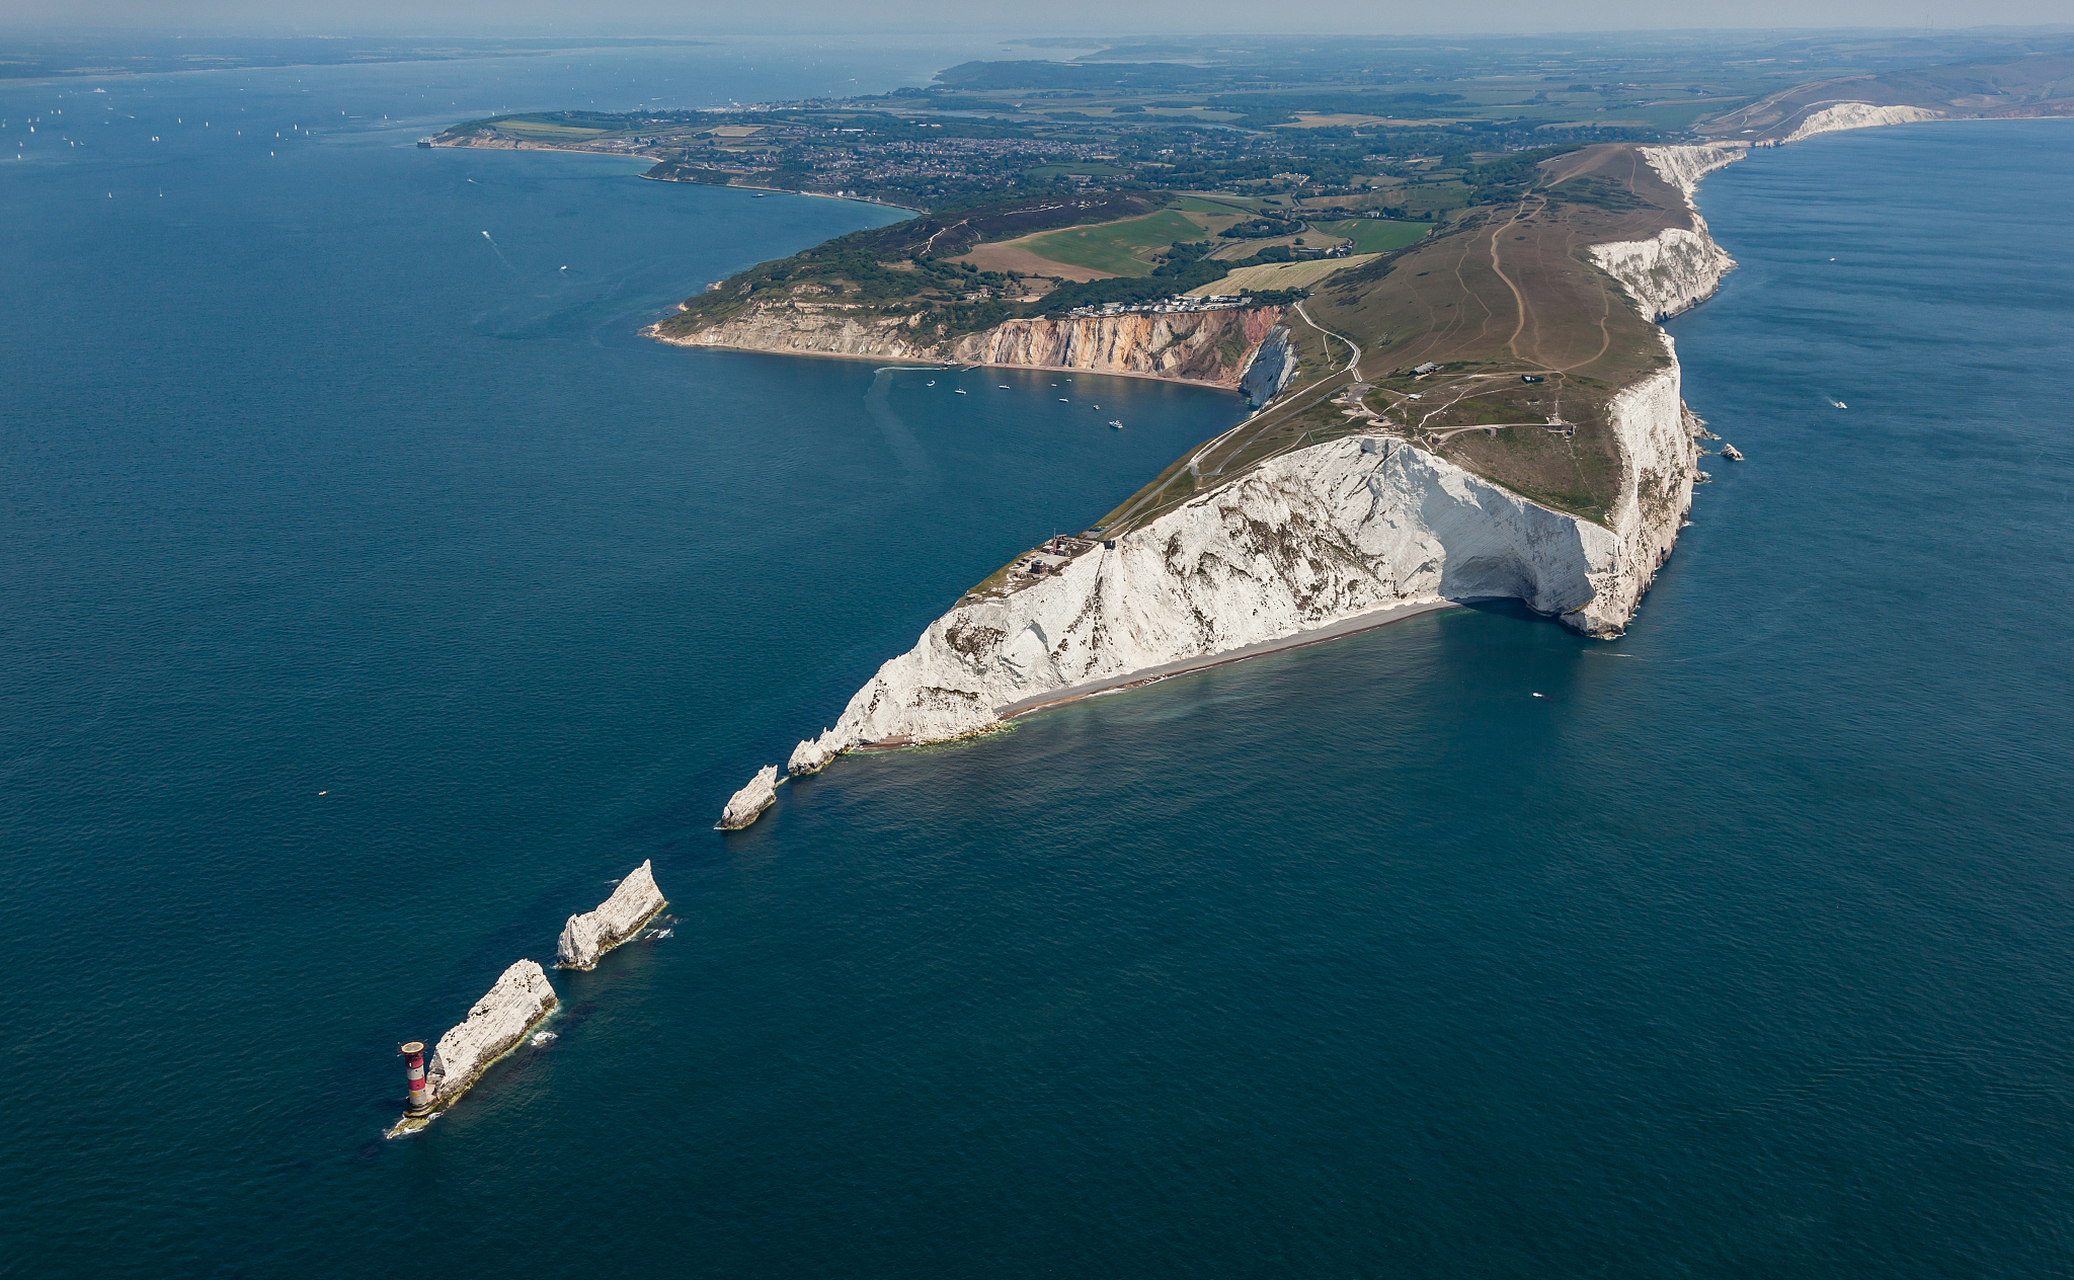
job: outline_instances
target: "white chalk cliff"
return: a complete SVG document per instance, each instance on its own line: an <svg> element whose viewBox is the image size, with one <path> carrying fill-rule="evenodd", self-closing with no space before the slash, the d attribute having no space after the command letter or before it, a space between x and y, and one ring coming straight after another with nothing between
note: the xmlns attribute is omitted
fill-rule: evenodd
<svg viewBox="0 0 2074 1280"><path fill-rule="evenodd" d="M923 324L926 314L883 316L846 306L788 297L770 301L755 300L731 318L687 332L678 332L666 322L643 330L647 335L673 345L1029 368L1079 370L1237 387L1263 341L1278 328L1283 309L1275 306L1184 313L1129 313L1115 316L1016 319L954 341L943 340Z"/></svg>
<svg viewBox="0 0 2074 1280"><path fill-rule="evenodd" d="M1657 321L1676 314L1711 296L1734 262L1713 240L1692 199L1697 182L1708 173L1745 157L1743 147L1712 146L1640 147L1641 153L1662 178L1685 194L1691 228L1667 227L1652 239L1591 245L1589 252L1597 266L1622 282L1645 319Z"/></svg>
<svg viewBox="0 0 2074 1280"><path fill-rule="evenodd" d="M526 958L511 965L484 996L471 1009L465 1020L447 1031L438 1042L427 1070L435 1101L445 1103L465 1092L488 1065L517 1044L558 1001L539 963Z"/></svg>
<svg viewBox="0 0 2074 1280"><path fill-rule="evenodd" d="M651 861L645 861L620 882L608 899L594 910L570 916L558 940L557 967L587 970L594 967L602 954L625 942L667 905L653 878Z"/></svg>
<svg viewBox="0 0 2074 1280"><path fill-rule="evenodd" d="M1397 606L1480 597L1514 597L1590 636L1620 635L1675 542L1698 476L1700 422L1684 407L1672 340L1661 334L1669 366L1616 393L1606 415L1620 441L1620 489L1604 525L1541 506L1403 440L1382 436L1339 439L1280 455L1015 591L963 603L930 625L911 650L886 662L851 700L833 727L797 745L786 766L793 776L815 771L846 749L952 739L988 729L1017 707L1122 684L1147 672L1329 627ZM1644 148L1651 167L1686 195L1690 227L1668 229L1648 241L1592 247L1600 266L1626 287L1647 320L1673 314L1712 294L1733 262L1712 240L1690 197L1699 178L1746 155L1742 146ZM772 770L766 768L730 802L722 826L746 825L772 800Z"/></svg>
<svg viewBox="0 0 2074 1280"><path fill-rule="evenodd" d="M798 745L787 766L793 774L811 772L844 750L874 742L943 741L997 724L1001 709L1046 693L1123 678L1176 660L1228 652L1400 604L1463 598L1512 597L1595 637L1618 635L1668 552L1690 503L1698 455L1675 364L1615 396L1608 413L1622 440L1627 475L1608 527L1540 506L1406 442L1386 437L1341 439L1282 455L1005 597L961 605L930 625L912 651L891 660L855 695L834 727Z"/></svg>
<svg viewBox="0 0 2074 1280"><path fill-rule="evenodd" d="M1844 102L1809 114L1782 142L1788 144L1827 132L1945 119L1944 112L1913 106L1879 106L1862 102Z"/></svg>

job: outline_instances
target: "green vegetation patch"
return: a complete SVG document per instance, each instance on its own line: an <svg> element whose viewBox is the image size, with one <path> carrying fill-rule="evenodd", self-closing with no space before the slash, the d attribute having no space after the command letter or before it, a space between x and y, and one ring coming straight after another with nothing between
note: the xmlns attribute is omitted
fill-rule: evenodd
<svg viewBox="0 0 2074 1280"><path fill-rule="evenodd" d="M1354 218L1336 222L1321 222L1314 224L1321 231L1353 240L1355 254L1392 252L1416 243L1427 235L1433 224L1422 222L1404 222L1379 219Z"/></svg>
<svg viewBox="0 0 2074 1280"><path fill-rule="evenodd" d="M1144 277L1154 273L1150 255L1179 241L1198 240L1203 234L1202 228L1171 209L1148 217L1119 223L1053 231L1025 240L1020 247L1048 260L1122 276Z"/></svg>

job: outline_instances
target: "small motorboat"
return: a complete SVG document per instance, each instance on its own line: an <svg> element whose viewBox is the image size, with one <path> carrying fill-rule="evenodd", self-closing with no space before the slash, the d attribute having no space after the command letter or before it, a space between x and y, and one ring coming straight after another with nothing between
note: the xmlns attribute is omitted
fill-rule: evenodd
<svg viewBox="0 0 2074 1280"><path fill-rule="evenodd" d="M1124 425L1120 420L1110 420L1109 425L1115 429L1122 430Z"/></svg>

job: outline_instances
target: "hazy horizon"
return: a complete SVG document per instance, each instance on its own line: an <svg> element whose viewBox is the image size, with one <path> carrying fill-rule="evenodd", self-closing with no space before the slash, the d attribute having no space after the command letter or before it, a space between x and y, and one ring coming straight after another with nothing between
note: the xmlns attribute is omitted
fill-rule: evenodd
<svg viewBox="0 0 2074 1280"><path fill-rule="evenodd" d="M1960 30L2003 27L2074 30L2061 7L2038 0L1986 0L1956 12L1946 6L1894 4L1873 0L1707 0L1673 7L1633 0L1606 0L1555 7L1518 0L1476 0L1446 7L1333 1L1306 9L1302 26L1262 31L1259 7L1225 0L1186 4L1168 0L1128 8L1082 0L1062 0L1048 10L1049 22L1006 24L969 6L938 0L881 6L861 21L854 6L823 0L785 0L757 7L753 23L735 8L687 8L654 0L621 0L572 20L566 6L542 0L428 0L427 4L381 0L349 6L228 0L202 0L169 21L163 6L143 0L17 0L0 20L0 34L20 38L144 37L259 38L333 36L422 38L549 37L721 38L760 34L841 37L877 34L938 33L1022 39L1113 39L1162 34L1197 35L1501 36L1567 34Z"/></svg>

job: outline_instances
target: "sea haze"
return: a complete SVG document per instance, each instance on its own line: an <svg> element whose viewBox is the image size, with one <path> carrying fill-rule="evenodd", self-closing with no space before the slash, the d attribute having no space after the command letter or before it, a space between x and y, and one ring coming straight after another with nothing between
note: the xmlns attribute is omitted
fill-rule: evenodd
<svg viewBox="0 0 2074 1280"><path fill-rule="evenodd" d="M1674 324L1690 403L1749 458L1723 463L1626 639L1595 644L1512 607L1467 608L1071 706L975 743L839 761L737 836L709 829L726 794L811 731L974 580L1049 533L1081 527L1243 407L1207 389L1027 372L909 370L658 347L633 330L706 281L899 211L641 181L634 161L414 148L458 110L610 104L886 88L958 58L925 50L781 72L725 49L564 59L227 73L0 89L3 159L0 601L0 916L15 959L3 1014L10 1264L26 1276L359 1275L383 1258L428 1273L810 1275L2054 1276L2069 1265L2070 1115L2070 543L2074 154L2067 122L1924 126L1823 139L1759 155L1707 180L1701 203L1740 268L1715 300ZM437 1036L517 957L550 958L560 923L646 857L680 921L558 985L554 1040L523 1049L421 1136L383 1142L402 1092L395 1042Z"/></svg>

